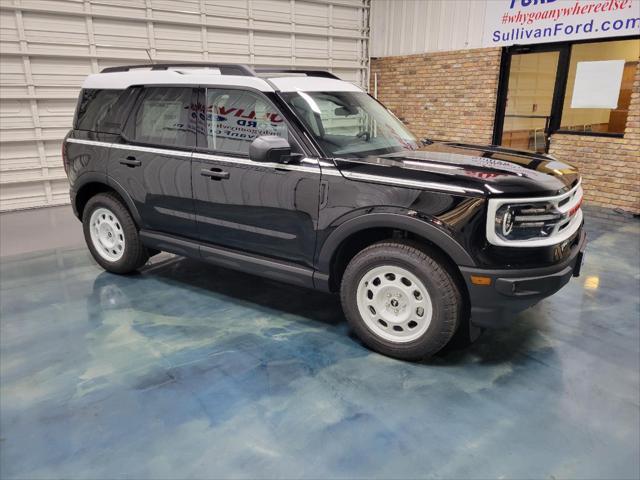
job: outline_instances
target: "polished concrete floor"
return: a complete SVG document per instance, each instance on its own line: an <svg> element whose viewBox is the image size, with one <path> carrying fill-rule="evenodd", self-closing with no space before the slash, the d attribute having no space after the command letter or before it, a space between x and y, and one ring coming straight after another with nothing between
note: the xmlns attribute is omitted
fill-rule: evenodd
<svg viewBox="0 0 640 480"><path fill-rule="evenodd" d="M639 221L591 210L586 214L590 243L583 274L556 295L514 319L510 329L487 332L469 349L452 351L420 364L403 363L369 352L349 335L336 298L165 255L134 277L108 275L95 265L84 246L39 250L30 243L22 254L3 256L0 269L1 320L0 329L0 478L425 478L639 478L640 446ZM13 218L3 223L13 230L3 241L21 238ZM68 234L71 244L78 242L77 234Z"/></svg>

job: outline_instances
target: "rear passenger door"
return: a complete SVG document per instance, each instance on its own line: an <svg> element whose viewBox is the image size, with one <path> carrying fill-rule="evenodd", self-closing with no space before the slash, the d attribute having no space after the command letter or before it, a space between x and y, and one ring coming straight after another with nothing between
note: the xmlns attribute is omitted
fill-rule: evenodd
<svg viewBox="0 0 640 480"><path fill-rule="evenodd" d="M249 159L249 144L260 135L278 135L288 139L293 152L303 153L294 131L274 103L260 92L234 88L221 87L202 89L200 103L204 106L197 151L193 159L193 182L196 217L200 239L204 242L312 267L315 244L315 227L318 213L320 172L317 160L303 158L296 164L272 164L255 162Z"/></svg>
<svg viewBox="0 0 640 480"><path fill-rule="evenodd" d="M121 142L112 146L107 172L111 181L116 181L127 191L134 201L142 220L141 228L150 230L194 238L196 232L191 183L191 157L195 142L196 118L194 104L195 89L187 87L146 87L139 97L124 128Z"/></svg>

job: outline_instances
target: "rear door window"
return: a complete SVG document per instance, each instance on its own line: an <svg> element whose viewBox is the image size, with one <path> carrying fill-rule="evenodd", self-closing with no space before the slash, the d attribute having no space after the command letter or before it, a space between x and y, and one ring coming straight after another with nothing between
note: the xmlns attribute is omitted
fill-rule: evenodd
<svg viewBox="0 0 640 480"><path fill-rule="evenodd" d="M258 94L250 91L234 89L223 89L211 88L206 90L207 126L206 134L208 149L228 153L248 156L250 143L259 136L266 135L276 135L287 139L296 151L295 143L290 135L288 126L283 116L275 106L265 98Z"/></svg>
<svg viewBox="0 0 640 480"><path fill-rule="evenodd" d="M132 124L130 135L135 141L150 144L157 144L170 146L189 147L195 146L195 135L197 118L195 112L195 107L192 103L194 89L177 87L153 87L146 88Z"/></svg>

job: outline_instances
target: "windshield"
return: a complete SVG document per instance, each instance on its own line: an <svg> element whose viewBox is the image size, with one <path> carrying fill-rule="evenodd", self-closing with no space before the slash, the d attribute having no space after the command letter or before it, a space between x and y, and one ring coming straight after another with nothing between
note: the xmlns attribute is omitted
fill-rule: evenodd
<svg viewBox="0 0 640 480"><path fill-rule="evenodd" d="M404 150L416 150L421 146L420 142L399 120L377 101L364 92L307 92L299 91L283 93L283 97L303 121L325 152L329 157L356 158L400 152Z"/></svg>

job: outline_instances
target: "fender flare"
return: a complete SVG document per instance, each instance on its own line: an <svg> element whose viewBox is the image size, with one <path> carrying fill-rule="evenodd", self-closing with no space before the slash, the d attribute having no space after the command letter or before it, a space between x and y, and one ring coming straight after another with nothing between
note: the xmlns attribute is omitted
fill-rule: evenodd
<svg viewBox="0 0 640 480"><path fill-rule="evenodd" d="M71 193L72 206L77 217L80 218L79 213L77 210L76 197L79 191L88 184L95 183L104 185L117 192L118 194L124 201L133 218L137 225L140 225L141 219L140 215L131 197L119 183L105 174L100 172L87 172L79 176L74 183Z"/></svg>
<svg viewBox="0 0 640 480"><path fill-rule="evenodd" d="M125 202L133 218L135 223L140 227L142 226L142 219L135 204L133 200L122 185L110 177L107 177L107 181L109 186L113 188L122 198Z"/></svg>
<svg viewBox="0 0 640 480"><path fill-rule="evenodd" d="M475 266L476 264L467 251L454 239L447 233L440 228L430 223L428 219L409 216L399 213L369 213L347 221L340 225L330 234L321 247L318 258L318 271L328 275L330 271L331 260L341 243L352 235L360 231L372 228L391 228L408 231L431 242L445 252L457 266Z"/></svg>

